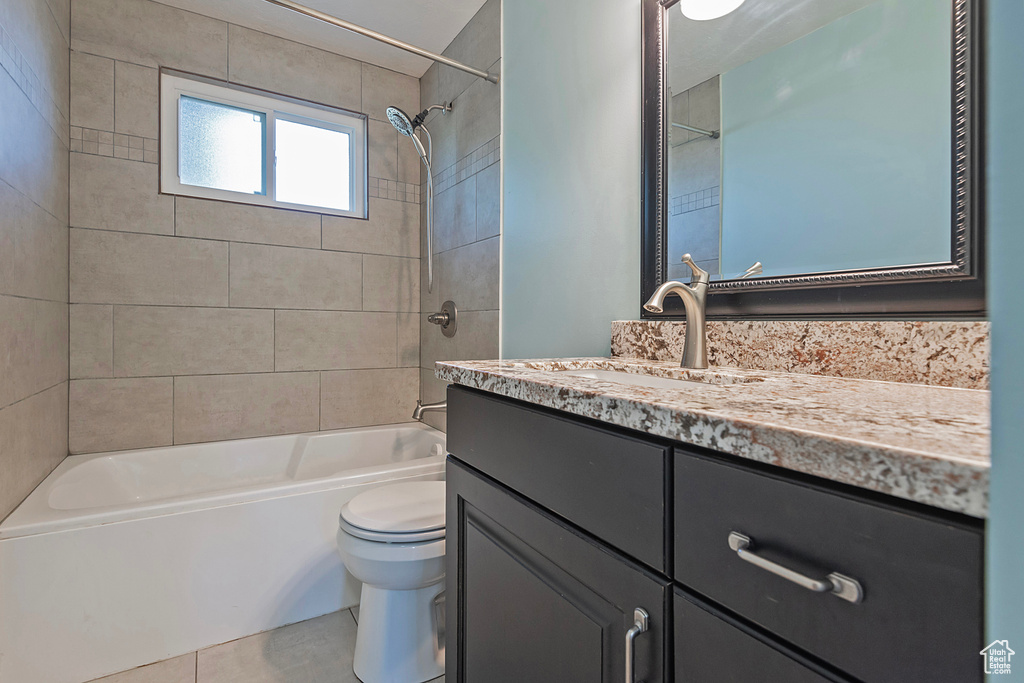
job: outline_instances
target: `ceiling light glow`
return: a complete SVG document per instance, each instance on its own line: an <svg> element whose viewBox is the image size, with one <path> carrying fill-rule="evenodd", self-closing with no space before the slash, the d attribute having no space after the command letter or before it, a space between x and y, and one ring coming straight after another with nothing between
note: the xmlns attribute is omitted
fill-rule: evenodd
<svg viewBox="0 0 1024 683"><path fill-rule="evenodd" d="M718 18L730 13L743 4L744 0L680 0L679 4L682 14L691 20L704 21Z"/></svg>

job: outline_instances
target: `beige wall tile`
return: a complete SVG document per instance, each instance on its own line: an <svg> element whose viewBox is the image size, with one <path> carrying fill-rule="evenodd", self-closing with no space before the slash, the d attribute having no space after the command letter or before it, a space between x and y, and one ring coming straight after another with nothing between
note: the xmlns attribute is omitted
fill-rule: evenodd
<svg viewBox="0 0 1024 683"><path fill-rule="evenodd" d="M460 311L485 310L496 310L499 306L499 258L500 246L498 236L481 241L440 254L438 258L445 277L441 286L440 297L455 301Z"/></svg>
<svg viewBox="0 0 1024 683"><path fill-rule="evenodd" d="M476 240L476 176L472 176L453 187L442 192L435 198L435 219L434 252L438 253L471 243Z"/></svg>
<svg viewBox="0 0 1024 683"><path fill-rule="evenodd" d="M320 248L320 214L181 197L175 199L175 235L275 245Z"/></svg>
<svg viewBox="0 0 1024 683"><path fill-rule="evenodd" d="M231 306L239 307L338 310L361 310L362 271L361 256L356 254L244 244L231 244Z"/></svg>
<svg viewBox="0 0 1024 683"><path fill-rule="evenodd" d="M230 25L230 81L357 112L361 111L361 63L349 58L288 40L235 25Z"/></svg>
<svg viewBox="0 0 1024 683"><path fill-rule="evenodd" d="M419 390L419 371L413 367L398 369L334 371L322 373L321 429L332 429L379 424L389 424L409 421Z"/></svg>
<svg viewBox="0 0 1024 683"><path fill-rule="evenodd" d="M396 316L392 313L336 312L330 311L276 311L275 348L276 370L281 371L393 367L396 363Z"/></svg>
<svg viewBox="0 0 1024 683"><path fill-rule="evenodd" d="M29 101L23 92L4 69L0 69L0 167L0 180L4 181L63 222L67 220L68 174L68 148L54 130Z"/></svg>
<svg viewBox="0 0 1024 683"><path fill-rule="evenodd" d="M196 683L196 654L195 652L98 679L90 683Z"/></svg>
<svg viewBox="0 0 1024 683"><path fill-rule="evenodd" d="M398 367L418 367L420 355L419 345L420 341L420 327L419 323L420 313L398 313Z"/></svg>
<svg viewBox="0 0 1024 683"><path fill-rule="evenodd" d="M69 53L66 28L67 16L54 15L43 0L19 0L15 2L0 3L0 22L20 54L22 63L32 70L38 79L35 86L41 88L57 105L63 116L67 118L69 110L68 103ZM8 52L15 53L13 49L8 48Z"/></svg>
<svg viewBox="0 0 1024 683"><path fill-rule="evenodd" d="M455 338L455 348L456 358L469 360L476 359L484 360L497 359L499 355L499 311L468 311L460 315L459 333Z"/></svg>
<svg viewBox="0 0 1024 683"><path fill-rule="evenodd" d="M0 410L0 473L0 522L63 460L68 453L68 384L64 382Z"/></svg>
<svg viewBox="0 0 1024 683"><path fill-rule="evenodd" d="M398 140L398 181L419 186L426 182L425 168L419 155L412 141L400 136ZM420 190L425 192L425 186ZM442 169L435 168L435 172Z"/></svg>
<svg viewBox="0 0 1024 683"><path fill-rule="evenodd" d="M501 31L500 26L501 0L488 0L461 31L446 49L444 55L462 62L485 69L500 59L501 51ZM455 98L476 82L483 82L469 74L453 69L441 68L439 81L440 97L448 102Z"/></svg>
<svg viewBox="0 0 1024 683"><path fill-rule="evenodd" d="M75 51L71 53L71 125L106 131L112 131L114 127L114 61L109 59Z"/></svg>
<svg viewBox="0 0 1024 683"><path fill-rule="evenodd" d="M115 131L119 133L158 139L159 97L159 77L157 69L123 62L115 62L115 87L114 91Z"/></svg>
<svg viewBox="0 0 1024 683"><path fill-rule="evenodd" d="M76 153L72 153L70 179L70 223L73 227L168 235L174 233L174 197L159 194L158 166L123 159Z"/></svg>
<svg viewBox="0 0 1024 683"><path fill-rule="evenodd" d="M68 379L68 307L64 303L0 296L0 407L6 406Z"/></svg>
<svg viewBox="0 0 1024 683"><path fill-rule="evenodd" d="M500 181L500 163L495 162L476 175L476 236L478 240L500 235L500 202L501 198Z"/></svg>
<svg viewBox="0 0 1024 683"><path fill-rule="evenodd" d="M227 77L227 23L148 0L75 0L72 4L72 49L151 67L167 67L223 79Z"/></svg>
<svg viewBox="0 0 1024 683"><path fill-rule="evenodd" d="M392 311L415 312L419 310L419 260L399 257L363 255L363 309L370 311Z"/></svg>
<svg viewBox="0 0 1024 683"><path fill-rule="evenodd" d="M67 275L68 231L65 225L4 182L0 181L0 294L5 294L62 301L67 301Z"/></svg>
<svg viewBox="0 0 1024 683"><path fill-rule="evenodd" d="M419 257L420 253L419 244L419 205L411 203L385 199L369 198L369 216L366 220L323 215L323 249L401 256Z"/></svg>
<svg viewBox="0 0 1024 683"><path fill-rule="evenodd" d="M105 379L91 379L73 380L70 384L70 428L69 445L71 453L86 453L170 445L172 441L173 378L161 378Z"/></svg>
<svg viewBox="0 0 1024 683"><path fill-rule="evenodd" d="M228 244L202 240L88 230L72 229L70 266L71 298L76 303L102 303L213 306L228 306Z"/></svg>
<svg viewBox="0 0 1024 683"><path fill-rule="evenodd" d="M370 119L367 126L368 134L368 176L393 180L398 180L398 140L400 136L390 123ZM403 140L408 144L409 140Z"/></svg>
<svg viewBox="0 0 1024 683"><path fill-rule="evenodd" d="M501 124L500 87L478 78L465 92L458 102L459 108L457 116L456 156L459 160L501 133Z"/></svg>
<svg viewBox="0 0 1024 683"><path fill-rule="evenodd" d="M175 377L175 404L174 429L175 443L191 443L310 431L316 431L318 423L319 375L315 372L307 373L284 373L183 377Z"/></svg>
<svg viewBox="0 0 1024 683"><path fill-rule="evenodd" d="M75 304L70 306L70 375L72 379L113 377L113 306L107 305Z"/></svg>
<svg viewBox="0 0 1024 683"><path fill-rule="evenodd" d="M362 110L371 118L387 122L385 110L389 106L396 106L413 118L420 111L419 96L419 84L416 78L370 64L362 63Z"/></svg>
<svg viewBox="0 0 1024 683"><path fill-rule="evenodd" d="M119 306L114 309L114 375L119 377L266 372L274 371L274 311L230 309L144 306Z"/></svg>

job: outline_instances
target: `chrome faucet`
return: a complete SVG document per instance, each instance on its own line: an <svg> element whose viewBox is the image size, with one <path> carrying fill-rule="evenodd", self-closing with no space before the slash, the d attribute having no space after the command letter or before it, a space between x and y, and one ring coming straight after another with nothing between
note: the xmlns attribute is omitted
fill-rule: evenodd
<svg viewBox="0 0 1024 683"><path fill-rule="evenodd" d="M643 307L652 313L662 313L665 296L675 293L683 300L686 318L684 350L680 366L685 368L704 369L708 368L707 355L705 306L710 274L696 265L689 254L684 254L681 261L691 268L693 276L689 285L676 281L668 281L659 286Z"/></svg>
<svg viewBox="0 0 1024 683"><path fill-rule="evenodd" d="M417 398L416 407L412 416L412 419L417 420L422 420L422 417L425 412L436 411L446 411L447 406L446 401L442 401L434 403L424 404Z"/></svg>

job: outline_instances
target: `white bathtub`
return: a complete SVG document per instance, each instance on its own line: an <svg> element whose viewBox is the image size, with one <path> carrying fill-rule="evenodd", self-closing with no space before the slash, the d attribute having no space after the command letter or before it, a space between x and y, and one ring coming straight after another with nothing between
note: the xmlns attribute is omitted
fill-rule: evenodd
<svg viewBox="0 0 1024 683"><path fill-rule="evenodd" d="M444 478L444 434L417 423L69 457L0 525L0 680L4 683L79 683L357 604L360 586L343 568L334 546L340 506L362 490L397 480Z"/></svg>

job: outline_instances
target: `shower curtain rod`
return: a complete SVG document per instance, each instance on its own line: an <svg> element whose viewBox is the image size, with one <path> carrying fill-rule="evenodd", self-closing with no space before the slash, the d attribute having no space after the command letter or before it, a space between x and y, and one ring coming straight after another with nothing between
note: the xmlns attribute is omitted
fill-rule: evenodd
<svg viewBox="0 0 1024 683"><path fill-rule="evenodd" d="M412 45L377 32L288 0L265 0L265 1L344 29L370 38L440 63L447 65L478 77L495 84L499 83L499 76L468 66L457 61L422 49Z"/></svg>

